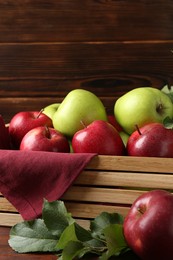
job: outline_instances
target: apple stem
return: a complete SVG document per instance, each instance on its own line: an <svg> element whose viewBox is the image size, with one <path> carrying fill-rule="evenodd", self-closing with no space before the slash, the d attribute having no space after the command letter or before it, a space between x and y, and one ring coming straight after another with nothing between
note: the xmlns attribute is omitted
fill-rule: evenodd
<svg viewBox="0 0 173 260"><path fill-rule="evenodd" d="M137 124L135 126L139 134L139 135L143 135L142 134Z"/></svg>
<svg viewBox="0 0 173 260"><path fill-rule="evenodd" d="M143 215L144 214L146 210L145 206L140 206L142 207L138 207L138 209L137 209L139 213Z"/></svg>
<svg viewBox="0 0 173 260"><path fill-rule="evenodd" d="M46 136L48 139L52 139L50 137L50 132L49 127L45 126Z"/></svg>
<svg viewBox="0 0 173 260"><path fill-rule="evenodd" d="M36 118L40 118L39 117L42 113L44 110L45 109L41 109Z"/></svg>
<svg viewBox="0 0 173 260"><path fill-rule="evenodd" d="M161 104L159 104L156 109L157 113L162 114L163 112L163 105Z"/></svg>
<svg viewBox="0 0 173 260"><path fill-rule="evenodd" d="M142 208L138 208L138 212L142 214L145 213L140 209Z"/></svg>
<svg viewBox="0 0 173 260"><path fill-rule="evenodd" d="M82 124L83 128L86 128L86 126L82 120L79 122Z"/></svg>

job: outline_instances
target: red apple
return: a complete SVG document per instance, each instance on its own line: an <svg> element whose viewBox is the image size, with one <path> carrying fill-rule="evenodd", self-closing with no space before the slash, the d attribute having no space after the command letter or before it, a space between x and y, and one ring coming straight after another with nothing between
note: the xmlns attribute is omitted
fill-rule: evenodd
<svg viewBox="0 0 173 260"><path fill-rule="evenodd" d="M169 260L173 259L173 198L173 194L166 191L160 190L154 190L147 192L137 198L125 218L123 227L124 231L124 235L127 242L129 246L141 259L146 260L151 260L155 259L160 260Z"/></svg>
<svg viewBox="0 0 173 260"><path fill-rule="evenodd" d="M0 117L0 149L11 149L10 139L9 130L8 132L8 127L6 127L4 120L1 114Z"/></svg>
<svg viewBox="0 0 173 260"><path fill-rule="evenodd" d="M131 156L137 156L156 157L173 157L173 130L171 129L165 128L164 124L158 123L151 123L144 126L132 133L128 140L126 148L127 150L127 154Z"/></svg>
<svg viewBox="0 0 173 260"><path fill-rule="evenodd" d="M76 153L96 153L102 155L124 155L125 153L125 147L121 138L117 130L109 123L105 121L101 120L96 120L92 122L92 123L75 133L72 139L72 144L73 152Z"/></svg>
<svg viewBox="0 0 173 260"><path fill-rule="evenodd" d="M121 126L120 126L116 119L114 115L108 115L108 122L114 126L118 132L124 131L123 130Z"/></svg>
<svg viewBox="0 0 173 260"><path fill-rule="evenodd" d="M23 111L25 112L20 112L14 115L10 122L9 127L9 132L12 143L14 147L14 148L18 149L20 145L20 143L25 134L32 129L39 126L43 126L52 127L52 121L48 116L41 112L37 111Z"/></svg>
<svg viewBox="0 0 173 260"><path fill-rule="evenodd" d="M69 143L66 137L64 136L59 132L53 128L51 128L43 126L39 126L30 130L23 138L20 145L20 150L27 150L38 151L42 151L59 152L66 153L70 152L70 148Z"/></svg>

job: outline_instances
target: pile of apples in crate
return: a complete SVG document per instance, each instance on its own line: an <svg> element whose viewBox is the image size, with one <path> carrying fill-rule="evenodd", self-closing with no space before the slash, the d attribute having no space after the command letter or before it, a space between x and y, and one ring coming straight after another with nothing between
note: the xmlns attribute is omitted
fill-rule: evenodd
<svg viewBox="0 0 173 260"><path fill-rule="evenodd" d="M173 157L173 133L172 129L173 105L170 96L166 91L148 87L142 87L131 90L117 99L114 106L114 115L108 115L103 103L94 93L83 89L77 89L70 91L61 103L51 104L39 111L22 111L14 115L10 122L8 133L1 135L1 149L5 148L25 150L35 150L59 152L90 153L96 153L102 155L154 156L155 157ZM4 129L1 125L1 133Z"/></svg>
<svg viewBox="0 0 173 260"><path fill-rule="evenodd" d="M71 90L60 104L51 104L40 111L22 111L16 114L11 120L8 127L6 127L2 117L0 117L0 149L12 149L63 152L67 153L71 152L76 153L93 153L105 155L173 157L173 133L172 126L173 112L172 93L164 88L161 90L149 87L142 87L131 90L117 99L114 106L114 115L107 115L106 109L101 101L94 93L81 89ZM123 235L128 245L141 259L148 260L150 259L169 260L173 259L173 195L166 191L157 190L146 192L135 200L123 223ZM116 257L120 253L121 247L118 252L114 249ZM108 259L106 256L100 259Z"/></svg>

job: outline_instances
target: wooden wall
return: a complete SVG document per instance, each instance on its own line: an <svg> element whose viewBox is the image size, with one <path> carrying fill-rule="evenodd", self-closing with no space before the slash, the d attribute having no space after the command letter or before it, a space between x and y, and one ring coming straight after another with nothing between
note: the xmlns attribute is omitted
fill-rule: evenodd
<svg viewBox="0 0 173 260"><path fill-rule="evenodd" d="M113 111L113 105L118 96L135 87L150 86L160 88L166 84L173 85L173 1L167 0L159 0L155 1L147 0L61 0L0 0L0 111L7 123L17 111L39 109L53 102L60 102L69 91L75 88L84 88L92 91L103 100L109 113Z"/></svg>

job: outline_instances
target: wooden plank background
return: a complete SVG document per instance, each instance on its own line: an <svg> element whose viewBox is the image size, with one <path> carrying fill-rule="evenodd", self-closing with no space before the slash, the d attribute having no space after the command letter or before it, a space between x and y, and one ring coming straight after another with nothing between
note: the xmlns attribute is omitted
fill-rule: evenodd
<svg viewBox="0 0 173 260"><path fill-rule="evenodd" d="M166 84L173 86L173 2L168 0L149 1L145 0L136 1L118 0L65 0L61 1L51 0L0 0L0 112L7 123L15 113L22 110L39 109L53 102L60 102L69 91L75 88L84 88L92 91L102 99L107 109L108 113L112 113L115 100L125 92L135 87L150 86L161 88Z"/></svg>

